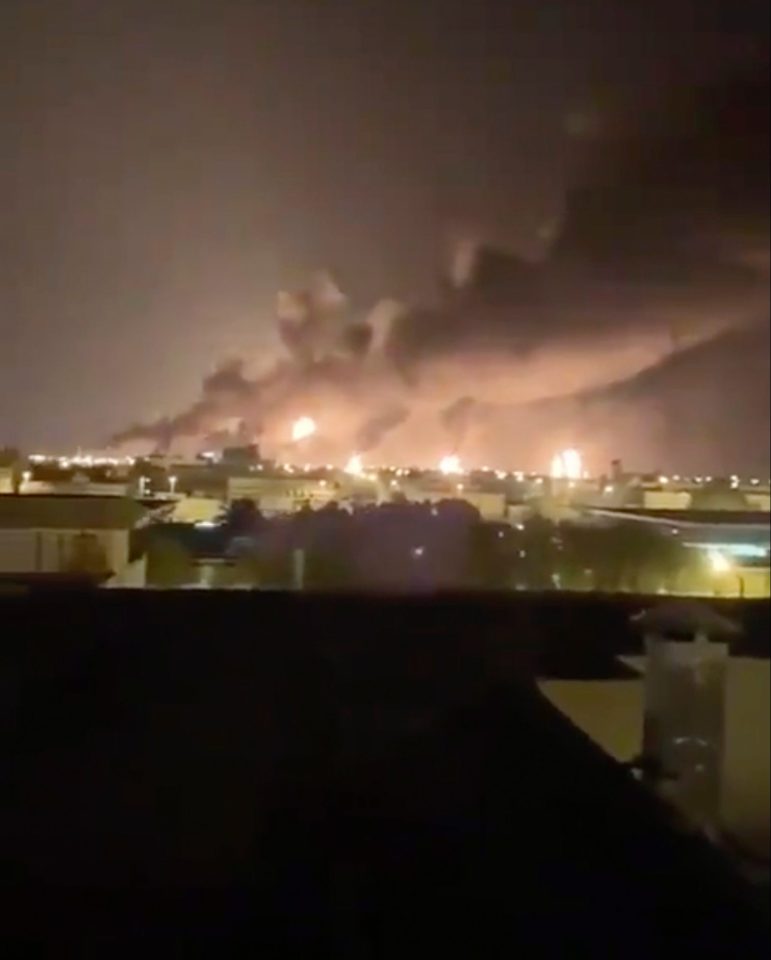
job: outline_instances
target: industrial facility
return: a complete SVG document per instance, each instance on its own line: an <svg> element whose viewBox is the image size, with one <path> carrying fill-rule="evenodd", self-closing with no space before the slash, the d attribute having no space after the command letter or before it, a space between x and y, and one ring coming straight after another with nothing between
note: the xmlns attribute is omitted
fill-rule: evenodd
<svg viewBox="0 0 771 960"><path fill-rule="evenodd" d="M105 585L143 585L143 568L130 532L139 525L198 531L218 529L233 510L246 502L265 520L278 522L302 512L334 509L353 514L361 510L399 504L429 507L449 502L463 502L482 523L517 534L534 518L540 518L560 529L574 527L600 531L619 526L631 531L634 526L673 539L704 558L702 581L689 580L689 587L669 587L680 592L753 598L771 596L769 523L771 500L768 478L731 476L726 478L630 472L617 460L600 476L589 474L579 450L569 449L555 454L548 470L541 474L487 467L467 469L457 454L446 454L433 469L371 464L361 454L352 454L344 465L281 463L263 458L258 447L252 444L186 458L163 454L141 459L94 454L7 456L0 483L0 573L6 576L72 574L79 555L73 554L72 537L93 538L101 545L101 568L92 557L88 572L98 570ZM592 577L580 582L579 589L599 589ZM511 574L511 587L529 582ZM563 586L556 573L550 586Z"/></svg>

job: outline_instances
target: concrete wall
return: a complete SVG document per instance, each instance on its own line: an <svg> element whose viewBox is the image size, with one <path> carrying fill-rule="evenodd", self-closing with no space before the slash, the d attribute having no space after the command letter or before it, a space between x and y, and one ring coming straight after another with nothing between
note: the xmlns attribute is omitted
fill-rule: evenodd
<svg viewBox="0 0 771 960"><path fill-rule="evenodd" d="M670 490L645 490L643 493L643 508L654 510L687 510L690 506L692 498L690 493L686 491Z"/></svg>
<svg viewBox="0 0 771 960"><path fill-rule="evenodd" d="M125 483L83 483L67 481L59 482L29 480L20 484L19 492L26 494L48 494L94 496L112 496L125 497L129 491L129 485Z"/></svg>
<svg viewBox="0 0 771 960"><path fill-rule="evenodd" d="M726 750L721 810L723 825L749 849L767 859L769 850L769 760L770 756L769 660L732 657L728 666L726 716ZM628 678L621 680L586 681L566 680L548 680L540 684L542 690L555 706L609 754L620 761L627 761L638 755L642 741L643 703L643 681ZM644 670L645 658L636 658L631 662Z"/></svg>
<svg viewBox="0 0 771 960"><path fill-rule="evenodd" d="M182 498L175 503L171 519L175 522L189 523L212 522L222 511L224 507L224 502L216 498L191 496Z"/></svg>
<svg viewBox="0 0 771 960"><path fill-rule="evenodd" d="M104 552L107 569L119 573L127 566L129 557L129 532L122 530L110 530L38 529L0 529L0 573L53 573L66 571L79 537L85 534L93 536Z"/></svg>
<svg viewBox="0 0 771 960"><path fill-rule="evenodd" d="M771 570L767 567L742 567L738 566L728 574L714 579L714 594L723 597L736 597L743 596L748 599L762 599L771 597Z"/></svg>
<svg viewBox="0 0 771 960"><path fill-rule="evenodd" d="M762 492L745 492L745 498L749 506L754 510L767 513L771 512L771 494Z"/></svg>

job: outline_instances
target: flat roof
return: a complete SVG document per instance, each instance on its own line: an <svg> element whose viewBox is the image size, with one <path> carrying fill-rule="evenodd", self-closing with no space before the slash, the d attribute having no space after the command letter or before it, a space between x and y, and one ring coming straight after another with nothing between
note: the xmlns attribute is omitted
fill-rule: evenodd
<svg viewBox="0 0 771 960"><path fill-rule="evenodd" d="M594 514L626 519L665 523L680 526L762 527L768 529L771 525L771 514L764 511L742 510L677 510L633 508L598 508L588 507L588 511Z"/></svg>
<svg viewBox="0 0 771 960"><path fill-rule="evenodd" d="M146 511L144 507L131 498L111 495L45 494L2 494L0 498L0 529L20 529L39 528L62 529L95 529L128 530L134 527Z"/></svg>

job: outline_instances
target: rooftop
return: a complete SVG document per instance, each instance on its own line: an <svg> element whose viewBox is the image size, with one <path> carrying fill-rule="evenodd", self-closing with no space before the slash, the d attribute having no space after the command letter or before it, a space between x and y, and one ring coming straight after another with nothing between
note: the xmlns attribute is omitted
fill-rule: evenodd
<svg viewBox="0 0 771 960"><path fill-rule="evenodd" d="M0 614L15 625L3 647L8 707L9 798L0 879L8 906L2 941L21 954L105 954L104 944L122 944L134 952L152 939L180 956L407 957L436 954L648 957L673 953L754 957L768 954L765 920L722 855L675 825L633 778L539 694L532 674L587 677L587 668L610 666L622 637L641 649L628 621L641 600L542 596L387 598L286 594L107 590L5 597ZM767 645L768 604L717 605ZM640 697L636 673L612 686L616 699L620 683Z"/></svg>
<svg viewBox="0 0 771 960"><path fill-rule="evenodd" d="M133 528L146 511L142 506L130 498L112 496L72 495L4 494L0 498L0 529L14 529L41 528L81 530L85 529L128 530Z"/></svg>
<svg viewBox="0 0 771 960"><path fill-rule="evenodd" d="M771 514L763 511L745 510L682 510L648 509L640 507L631 508L589 508L590 512L602 515L633 519L655 521L674 524L685 527L689 526L720 525L724 526L767 527L771 526Z"/></svg>

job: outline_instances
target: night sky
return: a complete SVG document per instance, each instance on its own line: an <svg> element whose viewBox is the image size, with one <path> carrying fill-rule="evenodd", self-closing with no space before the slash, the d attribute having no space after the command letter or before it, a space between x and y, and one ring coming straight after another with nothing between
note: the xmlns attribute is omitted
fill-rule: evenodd
<svg viewBox="0 0 771 960"><path fill-rule="evenodd" d="M181 408L197 394L201 375L226 354L271 355L277 350L272 301L279 287L298 284L311 268L329 267L355 302L386 296L427 303L434 298L446 239L468 230L519 257L538 258L598 140L613 140L617 115L641 116L684 85L718 81L738 70L763 68L768 51L768 14L763 0L647 0L635 4L611 0L433 0L210 0L4 0L0 5L0 95L2 206L0 221L0 445L91 447L124 425ZM748 374L738 361L737 376L767 377L767 370ZM753 427L743 423L744 442L754 444Z"/></svg>

